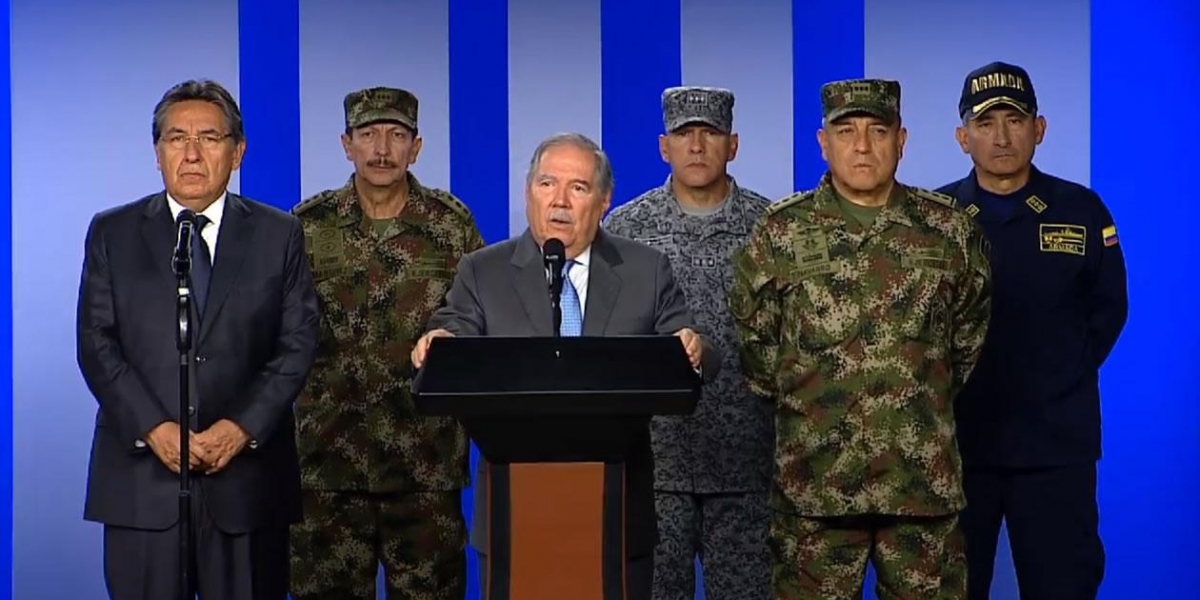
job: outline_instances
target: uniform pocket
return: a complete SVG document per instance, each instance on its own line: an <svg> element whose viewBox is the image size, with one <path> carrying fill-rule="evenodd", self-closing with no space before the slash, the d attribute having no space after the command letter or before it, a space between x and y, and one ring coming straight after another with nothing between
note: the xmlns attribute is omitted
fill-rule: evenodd
<svg viewBox="0 0 1200 600"><path fill-rule="evenodd" d="M790 336L785 333L785 337L793 337L799 347L809 351L817 351L841 343L856 331L859 317L858 308L848 296L852 291L848 286L840 284L836 277L836 268L831 263L822 268L809 267L798 269L785 279L782 291L784 321L782 325L785 332L791 329Z"/></svg>
<svg viewBox="0 0 1200 600"><path fill-rule="evenodd" d="M905 338L935 345L948 346L950 337L950 312L952 300L952 290L951 273L943 269L924 267L912 269L908 272L901 294L906 300L898 304L892 315L901 322L900 332Z"/></svg>

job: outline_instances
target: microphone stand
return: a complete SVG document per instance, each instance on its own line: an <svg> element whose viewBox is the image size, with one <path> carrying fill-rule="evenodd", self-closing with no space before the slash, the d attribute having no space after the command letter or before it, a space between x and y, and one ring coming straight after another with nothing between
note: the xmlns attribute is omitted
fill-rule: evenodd
<svg viewBox="0 0 1200 600"><path fill-rule="evenodd" d="M563 283L562 268L561 264L552 263L548 268L550 272L550 281L549 290L552 312L552 335L556 338L560 337L560 332L562 319L561 302L561 294Z"/></svg>
<svg viewBox="0 0 1200 600"><path fill-rule="evenodd" d="M190 460L189 375L190 354L193 342L191 281L190 274L191 260L190 251L173 259L177 278L177 345L179 352L179 381L180 385L179 402L180 447L179 496L179 522L180 532L179 555L181 579L180 596L183 600L195 600L195 590L191 570L192 525L191 520ZM199 235L193 231L190 235Z"/></svg>

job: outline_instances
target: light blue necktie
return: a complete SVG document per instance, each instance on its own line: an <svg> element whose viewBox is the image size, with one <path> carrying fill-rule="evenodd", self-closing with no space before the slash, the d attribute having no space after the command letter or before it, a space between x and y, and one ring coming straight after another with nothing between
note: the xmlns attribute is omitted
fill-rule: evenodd
<svg viewBox="0 0 1200 600"><path fill-rule="evenodd" d="M580 300L574 286L569 277L569 273L572 267L577 264L574 260L568 260L563 271L563 286L560 299L560 306L562 315L559 334L563 337L576 337L582 335L582 314Z"/></svg>

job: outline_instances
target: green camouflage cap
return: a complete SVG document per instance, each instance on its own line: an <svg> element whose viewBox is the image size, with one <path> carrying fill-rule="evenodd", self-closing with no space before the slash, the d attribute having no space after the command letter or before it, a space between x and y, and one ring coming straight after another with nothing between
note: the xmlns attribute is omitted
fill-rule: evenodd
<svg viewBox="0 0 1200 600"><path fill-rule="evenodd" d="M418 100L413 94L405 90L380 87L375 87L348 93L344 101L346 128L356 128L376 121L397 121L415 131L418 129Z"/></svg>
<svg viewBox="0 0 1200 600"><path fill-rule="evenodd" d="M872 115L891 123L899 120L901 88L898 82L889 80L869 79L858 79L829 82L822 86L821 93L824 122L829 123L851 114L862 113Z"/></svg>
<svg viewBox="0 0 1200 600"><path fill-rule="evenodd" d="M703 123L709 125L726 134L732 131L734 96L732 92L722 88L691 86L667 88L662 95L662 105L665 131L670 132L690 123Z"/></svg>

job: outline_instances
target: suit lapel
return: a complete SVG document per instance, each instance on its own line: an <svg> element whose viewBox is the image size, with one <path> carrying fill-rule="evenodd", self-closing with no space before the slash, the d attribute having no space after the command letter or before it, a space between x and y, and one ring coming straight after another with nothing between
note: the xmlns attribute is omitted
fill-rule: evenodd
<svg viewBox="0 0 1200 600"><path fill-rule="evenodd" d="M616 248L609 244L601 231L593 242L587 289L587 297L584 315L583 336L603 336L620 290L621 280L614 267L622 263L622 259Z"/></svg>
<svg viewBox="0 0 1200 600"><path fill-rule="evenodd" d="M229 193L226 198L226 207L220 227L217 243L217 253L215 257L205 312L201 323L200 339L203 340L212 327L226 299L233 284L237 279L255 228L250 207L238 196Z"/></svg>
<svg viewBox="0 0 1200 600"><path fill-rule="evenodd" d="M540 252L528 229L518 242L511 261L514 272L511 279L514 290L521 302L536 336L552 336L552 317L546 273Z"/></svg>
<svg viewBox="0 0 1200 600"><path fill-rule="evenodd" d="M146 245L147 251L158 271L169 284L173 291L177 284L172 265L172 259L175 243L175 233L174 220L167 205L165 192L151 197L147 202L141 229L141 234Z"/></svg>

